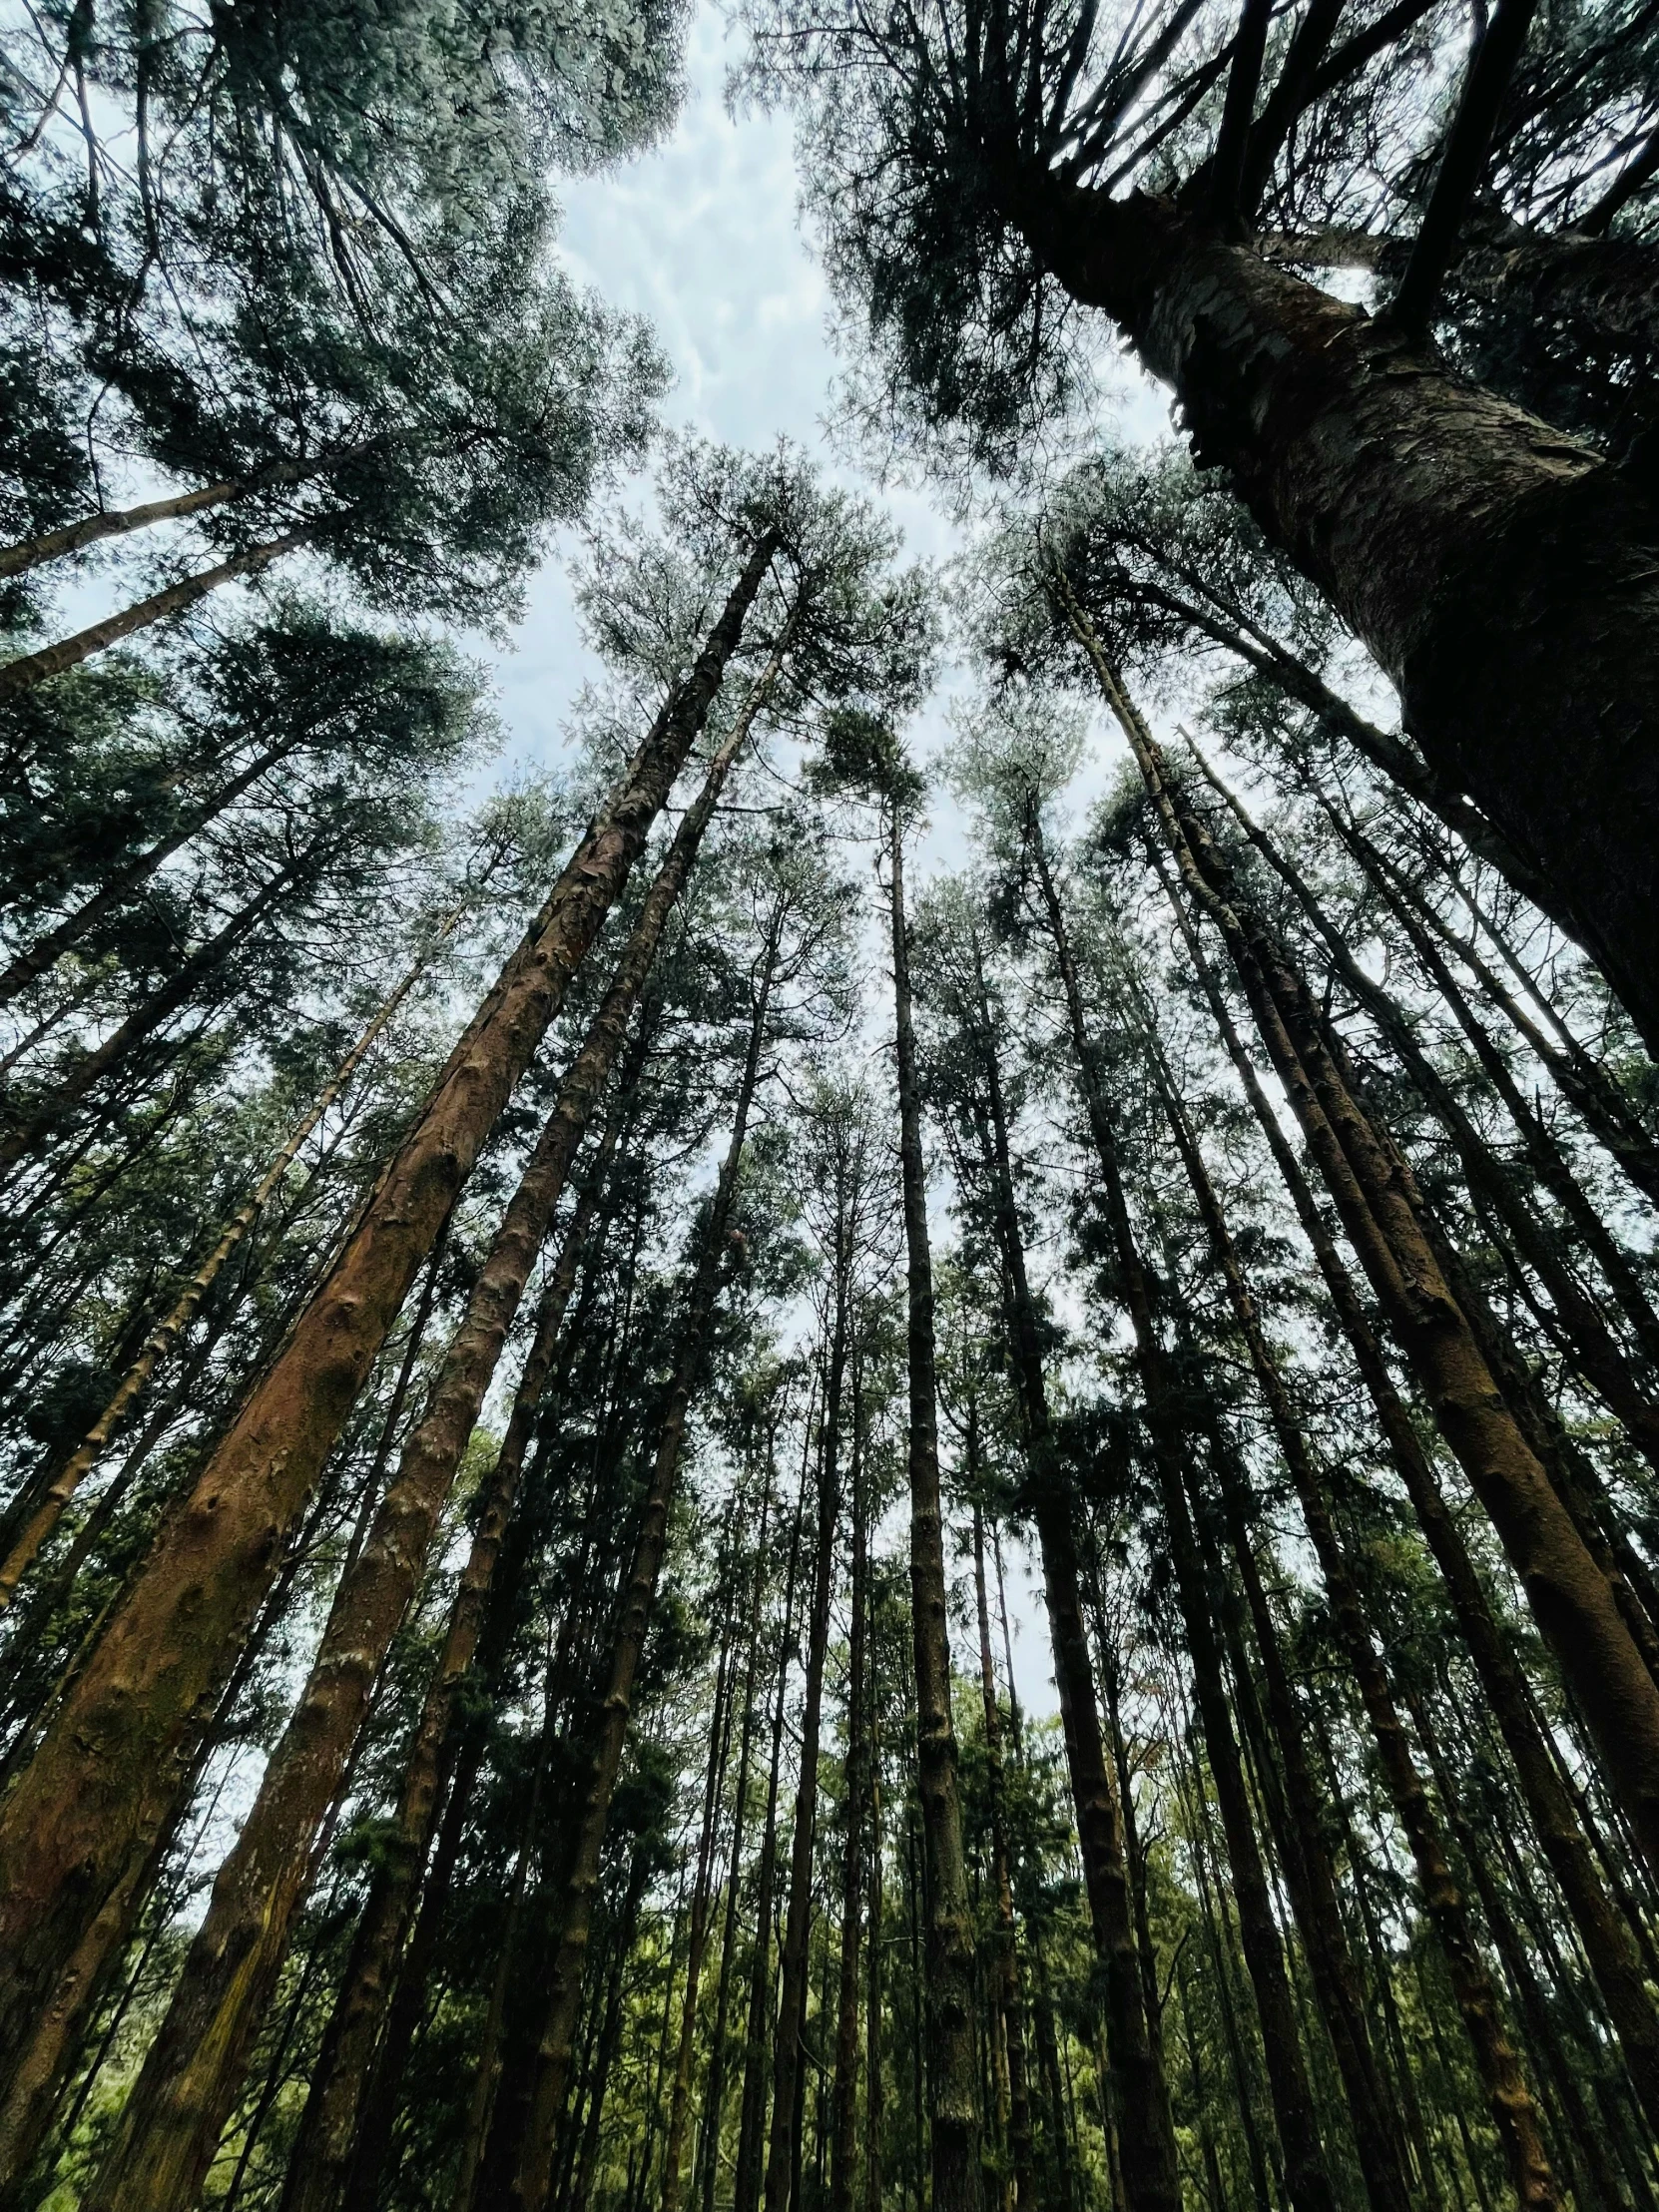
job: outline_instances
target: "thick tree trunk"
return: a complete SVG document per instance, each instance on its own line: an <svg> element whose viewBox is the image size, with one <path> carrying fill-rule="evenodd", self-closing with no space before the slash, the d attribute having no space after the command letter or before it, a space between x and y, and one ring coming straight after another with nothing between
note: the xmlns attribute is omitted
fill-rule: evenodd
<svg viewBox="0 0 1659 2212"><path fill-rule="evenodd" d="M507 2199L517 2212L543 2212L552 2176L552 2159L580 2008L584 1967L600 1874L600 1858L632 1711L632 1695L668 1539L669 1519L693 1401L702 1376L704 1350L719 1290L750 1112L758 1082L784 908L780 901L771 919L731 1137L686 1304L681 1341L614 1636L591 1777L574 1846L559 1939L548 1977L548 2002L537 2046L526 2124Z"/></svg>
<svg viewBox="0 0 1659 2212"><path fill-rule="evenodd" d="M1659 516L1634 483L1588 448L1411 352L1388 325L1277 269L1168 202L1138 193L1117 202L1041 174L1010 179L1007 215L1072 296L1113 316L1152 373L1174 387L1201 463L1225 467L1263 529L1323 591L1400 691L1404 722L1438 780L1471 798L1554 890L1554 912L1600 964L1651 1046L1659 1049L1659 904L1651 864L1659 822Z"/></svg>
<svg viewBox="0 0 1659 2212"><path fill-rule="evenodd" d="M132 605L52 645L0 664L0 698L15 697L143 629L183 613L214 590L232 582L253 579L286 553L310 541L315 531L305 527L255 546Z"/></svg>
<svg viewBox="0 0 1659 2212"><path fill-rule="evenodd" d="M696 738L778 545L769 535L754 550L690 676L675 689L617 791L581 840L546 905L463 1036L345 1246L134 1580L0 1816L0 2049L11 2068L44 2017L68 2018L86 1974L74 1961L111 1897L138 1876L188 1769L195 1729L278 1565L283 1536L303 1504L417 1270L632 865ZM27 2156L28 2133L5 2139L0 2170Z"/></svg>
<svg viewBox="0 0 1659 2212"><path fill-rule="evenodd" d="M974 1938L962 1842L956 1743L951 1712L948 1607L938 1466L933 1288L909 972L908 926L904 901L902 809L890 802L888 847L901 1176L906 1249L910 1567L918 1752L918 1785L926 1858L928 2037L932 2111L932 2212L979 2212L981 2194L974 1986Z"/></svg>
<svg viewBox="0 0 1659 2212"><path fill-rule="evenodd" d="M1196 818L1177 810L1154 742L1073 604L1073 615L1112 709L1130 741L1191 898L1222 932L1270 1053L1366 1272L1446 1438L1502 1539L1543 1633L1580 1702L1606 1768L1652 1863L1659 1866L1659 1693L1612 1589L1518 1425L1436 1257L1399 1155L1360 1109L1336 1064L1303 981L1251 908L1235 900L1226 864Z"/></svg>

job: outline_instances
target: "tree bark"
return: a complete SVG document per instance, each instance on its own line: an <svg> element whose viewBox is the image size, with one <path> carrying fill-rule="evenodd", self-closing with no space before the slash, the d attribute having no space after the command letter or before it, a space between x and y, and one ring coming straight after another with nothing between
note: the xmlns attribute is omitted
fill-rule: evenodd
<svg viewBox="0 0 1659 2212"><path fill-rule="evenodd" d="M181 1784L200 1717L278 1566L282 1537L303 1504L422 1260L613 901L696 739L779 541L768 534L755 547L690 676L674 689L619 787L581 840L537 920L462 1037L341 1252L134 1580L0 1818L0 2051L10 2072L44 2016L68 2018L87 1971L73 1962L110 1898L139 1874ZM28 2135L14 2132L0 2144L0 2170L28 2156Z"/></svg>
<svg viewBox="0 0 1659 2212"><path fill-rule="evenodd" d="M864 1901L863 1834L867 1793L866 1660L868 1600L868 1505L866 1496L859 1351L852 1352L852 1433L850 1483L852 1542L847 1670L843 1864L832 2118L830 2212L852 2212L856 2161L859 1960Z"/></svg>
<svg viewBox="0 0 1659 2212"><path fill-rule="evenodd" d="M1008 175L1005 214L1065 290L1116 320L1151 373L1174 388L1201 464L1223 466L1265 532L1325 594L1400 692L1404 722L1437 779L1471 799L1553 888L1557 915L1603 969L1653 1050L1659 1047L1659 918L1650 866L1659 821L1659 518L1636 484L1586 446L1442 370L1431 353L1411 351L1388 325L1281 271L1165 200L1137 193L1117 202L1036 171Z"/></svg>
<svg viewBox="0 0 1659 2212"><path fill-rule="evenodd" d="M902 810L896 798L888 803L888 852L902 1199L906 1247L908 1424L907 1466L910 1498L910 1568L917 1731L917 1774L926 1862L928 2038L932 2093L932 2212L979 2212L981 2194L974 1990L974 1939L962 1840L956 1746L950 1700L950 1659L937 1440L933 1288L909 972L908 927L904 901Z"/></svg>

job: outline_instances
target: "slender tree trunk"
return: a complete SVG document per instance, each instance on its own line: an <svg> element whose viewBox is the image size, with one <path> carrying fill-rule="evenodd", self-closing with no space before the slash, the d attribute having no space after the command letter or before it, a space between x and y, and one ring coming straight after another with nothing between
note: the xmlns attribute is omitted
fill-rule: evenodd
<svg viewBox="0 0 1659 2212"><path fill-rule="evenodd" d="M995 1995L1003 2030L1008 2095L1007 2146L1016 2212L1033 2212L1037 2201L1033 2163L1025 2033L1025 2003L1015 1928L1001 1728L991 1650L982 1512L976 1497L973 1510L975 1594L979 1636L980 1675L989 1795L997 1933ZM967 1462L970 1483L976 1474L978 1413L977 1396L969 1396Z"/></svg>
<svg viewBox="0 0 1659 2212"><path fill-rule="evenodd" d="M47 647L0 664L0 698L15 697L143 629L183 613L218 588L235 581L253 579L285 554L311 541L315 530L303 527L257 545L169 587Z"/></svg>
<svg viewBox="0 0 1659 2212"><path fill-rule="evenodd" d="M950 1661L937 1442L933 1290L909 974L908 931L903 888L903 823L897 801L890 803L888 844L901 1173L907 1262L908 1465L910 1500L910 1562L917 1728L918 1783L926 1861L929 2077L932 2094L932 2212L978 2212L981 2193L974 1994L974 1940L962 1841L956 1747L950 1701Z"/></svg>
<svg viewBox="0 0 1659 2212"><path fill-rule="evenodd" d="M1078 301L1102 307L1123 328L1151 373L1173 385L1195 445L1209 464L1223 466L1269 538L1316 583L1400 691L1404 722L1437 778L1469 797L1536 868L1553 892L1551 910L1601 965L1652 1046L1659 1040L1659 925L1649 856L1659 840L1659 525L1635 483L1595 453L1408 349L1392 325L1279 271L1168 200L1137 193L1117 201L1032 170L1008 178L1006 212L1043 264Z"/></svg>
<svg viewBox="0 0 1659 2212"><path fill-rule="evenodd" d="M567 1883L563 1924L548 1980L548 2004L537 2048L527 2122L507 2201L524 2212L543 2212L551 2177L555 2133L561 2113L580 2004L584 1963L600 1872L600 1856L632 1709L633 1688L667 1544L669 1515L725 1257L749 1115L758 1082L784 910L781 900L768 926L763 964L731 1138L686 1306L679 1351L615 1634L593 1765Z"/></svg>
<svg viewBox="0 0 1659 2212"><path fill-rule="evenodd" d="M674 690L621 785L583 838L539 917L460 1041L341 1252L177 1513L168 1521L0 1816L0 2049L9 2072L44 2019L79 2011L67 1971L83 1985L85 1970L71 1964L112 1895L136 1878L169 1814L202 1706L226 1672L279 1560L281 1538L304 1502L418 1268L633 863L695 740L778 544L767 535L755 549L691 675ZM15 2171L32 2147L32 2128L11 2120L0 2132L0 2170Z"/></svg>
<svg viewBox="0 0 1659 2212"><path fill-rule="evenodd" d="M191 840L272 770L305 748L307 738L298 735L267 748L167 834L105 880L82 904L11 960L0 976L0 1004L7 1004L99 923L131 900L168 857Z"/></svg>
<svg viewBox="0 0 1659 2212"><path fill-rule="evenodd" d="M882 2068L882 2025L885 1988L882 1972L883 1846L878 1681L872 1619L869 1676L869 1815L868 1926L865 2025L865 2128L861 2212L882 2212L883 2196L882 2134L884 2102Z"/></svg>
<svg viewBox="0 0 1659 2212"><path fill-rule="evenodd" d="M298 1119L244 1205L231 1218L214 1247L140 1349L99 1417L47 1486L36 1509L15 1535L0 1565L0 1612L9 1606L19 1582L85 1479L146 1390L158 1367L169 1357L302 1148L362 1062L428 964L428 954L413 965L378 1010L304 1115ZM445 936L457 915L444 927Z"/></svg>
<svg viewBox="0 0 1659 2212"><path fill-rule="evenodd" d="M74 1061L66 1075L0 1138L0 1176L4 1176L39 1147L41 1139L60 1125L64 1116L139 1045L146 1041L214 975L292 884L315 853L315 846L283 866L210 938L189 955L163 983L147 995L103 1042Z"/></svg>
<svg viewBox="0 0 1659 2212"><path fill-rule="evenodd" d="M771 1972L777 1858L780 1776L789 1674L795 1654L794 1615L801 1539L810 1461L804 1467L792 1534L773 1714L768 1792L759 1859L755 1933L746 2021L746 2051L738 2154L734 2183L734 2212L757 2212L763 2189L768 2077L770 2072L772 1997ZM813 1409L808 1403L807 1430L810 1442Z"/></svg>
<svg viewBox="0 0 1659 2212"><path fill-rule="evenodd" d="M215 1883L213 1900L88 2204L166 2207L200 2187L234 2097L246 2051L278 1974L316 1829L366 1717L372 1689L419 1580L431 1541L587 1123L611 1074L670 914L685 885L726 776L777 671L776 659L725 739L653 881L613 979L499 1228L433 1389L428 1412L408 1444L360 1559L342 1578L305 1691L264 1777L260 1795ZM455 1680L470 1661L487 1586L516 1489L517 1468L498 1469L463 1589L468 1602L453 1657ZM441 1684L422 1725L421 1780L431 1789L453 1681Z"/></svg>
<svg viewBox="0 0 1659 2212"><path fill-rule="evenodd" d="M687 1973L671 2094L661 2202L662 2212L679 2212L682 2196L685 2135L688 2121L698 2003L708 1934L716 1841L730 1741L733 1689L730 1615L720 1651L707 1752L705 1798L689 1924ZM730 1558L731 1525L735 1516L730 1514L725 1549Z"/></svg>
<svg viewBox="0 0 1659 2212"><path fill-rule="evenodd" d="M1629 1812L1650 1862L1659 1867L1659 1692L1608 1583L1505 1401L1429 1243L1403 1164L1359 1107L1323 1042L1321 1023L1300 977L1249 907L1237 903L1223 860L1194 817L1177 812L1157 748L1084 623L1078 631L1141 767L1190 895L1220 929L1244 984L1263 1038L1379 1300L1446 1437L1503 1541L1539 1624L1583 1708L1611 1782Z"/></svg>
<svg viewBox="0 0 1659 2212"><path fill-rule="evenodd" d="M762 1608L767 1576L767 1535L771 1517L775 1472L769 1437L755 1554L742 1701L743 1715L731 1837L721 1962L701 2124L701 2212L714 2212L725 2101L731 1982L736 1960L743 1868L743 1845L746 1830L756 1714L756 1680L760 1657ZM781 1658L780 1674L787 1672L787 1661Z"/></svg>
<svg viewBox="0 0 1659 2212"><path fill-rule="evenodd" d="M590 2201L601 2139L601 2127L607 2090L621 2044L625 1971L636 1935L639 1912L650 1870L649 1854L638 1847L617 1929L613 1933L611 1969L605 1994L603 2018L594 2055L591 2086L578 2157L569 2196L569 2212L585 2212Z"/></svg>
<svg viewBox="0 0 1659 2212"><path fill-rule="evenodd" d="M814 1852L817 1828L822 1704L840 1504L839 1427L849 1321L844 1273L836 1268L820 1454L817 1545L800 1735L800 1759L790 1874L780 1965L779 2022L774 2061L772 2112L764 2192L765 2212L787 2212L799 2199L796 2178L805 2076L803 2034L808 1999Z"/></svg>
<svg viewBox="0 0 1659 2212"><path fill-rule="evenodd" d="M850 1480L852 1537L849 1638L848 1642L843 1863L834 2073L833 2077L830 2212L852 2212L856 2161L859 1957L864 1902L863 1834L867 1793L866 1661L868 1600L868 1506L865 1490L860 1353L853 1350L851 1380L852 1435Z"/></svg>

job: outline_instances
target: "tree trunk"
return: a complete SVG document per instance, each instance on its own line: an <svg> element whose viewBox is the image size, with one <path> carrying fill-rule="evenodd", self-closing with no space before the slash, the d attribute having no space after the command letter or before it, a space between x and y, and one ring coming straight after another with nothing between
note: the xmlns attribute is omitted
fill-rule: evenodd
<svg viewBox="0 0 1659 2212"><path fill-rule="evenodd" d="M929 2077L932 2093L932 2212L979 2212L981 2194L974 1990L974 1938L963 1852L956 1747L950 1701L950 1660L937 1441L933 1289L909 973L908 934L903 885L903 825L897 800L890 803L888 844L901 1171L907 1264L908 1472L910 1500L910 1567L917 1730L917 1773L926 1861Z"/></svg>
<svg viewBox="0 0 1659 2212"><path fill-rule="evenodd" d="M369 450L371 439L310 462L291 461L276 463L244 478L227 479L124 509L104 510L74 523L0 549L0 578L21 574L114 537L128 535L166 521L183 519L224 506L263 490L280 488L303 482Z"/></svg>
<svg viewBox="0 0 1659 2212"><path fill-rule="evenodd" d="M976 1497L973 1510L975 1595L979 1635L980 1676L989 1794L997 1934L995 1995L1003 2029L1008 2096L1007 2147L1016 2212L1035 2212L1037 2201L1033 2166L1023 1989L1014 1919L1001 1728L991 1650L982 1512ZM970 1396L968 1411L967 1473L972 1483L977 1453L977 1398Z"/></svg>
<svg viewBox="0 0 1659 2212"><path fill-rule="evenodd" d="M1149 733L1084 624L1079 633L1141 767L1190 895L1221 931L1244 985L1264 1039L1367 1274L1441 1427L1505 1546L1538 1621L1585 1712L1612 1784L1629 1812L1651 1862L1659 1867L1659 1693L1608 1583L1508 1407L1429 1243L1401 1162L1356 1103L1322 1040L1322 1025L1300 976L1250 908L1238 900L1223 860L1194 817L1178 813Z"/></svg>
<svg viewBox="0 0 1659 2212"><path fill-rule="evenodd" d="M764 2192L765 2212L785 2212L800 2199L795 2185L804 2083L802 2028L807 2012L814 1851L817 1827L822 1703L840 1505L839 1424L849 1322L845 1279L837 1268L821 1433L816 1559L799 1745L799 1769L789 1884L780 1966L779 2020L774 2058L772 2112Z"/></svg>
<svg viewBox="0 0 1659 2212"><path fill-rule="evenodd" d="M672 2086L661 2199L662 2212L679 2212L682 2196L685 2136L688 2120L698 2002L709 1928L716 1836L720 1816L731 1730L732 1662L730 1615L719 1657L707 1753L704 1806L689 1922L687 1972ZM734 1513L729 1512L725 1549L729 1560Z"/></svg>
<svg viewBox="0 0 1659 2212"><path fill-rule="evenodd" d="M1552 886L1555 914L1601 966L1653 1049L1659 1046L1659 926L1650 861L1659 833L1659 518L1636 484L1589 449L1411 352L1389 324L1277 270L1166 200L1076 190L1046 171L1013 179L1007 213L1042 263L1078 301L1103 308L1126 332L1147 369L1174 388L1200 460L1224 467L1265 532L1320 588L1400 691L1404 722L1439 780L1472 800Z"/></svg>
<svg viewBox="0 0 1659 2212"><path fill-rule="evenodd" d="M192 952L164 982L148 994L102 1043L73 1062L67 1074L0 1138L0 1178L24 1160L78 1102L137 1046L150 1037L209 980L290 886L315 854L315 846L283 866L207 941Z"/></svg>
<svg viewBox="0 0 1659 2212"><path fill-rule="evenodd" d="M774 1702L768 1792L759 1859L755 1934L746 2019L746 2050L738 2153L734 2183L734 2212L758 2212L763 2185L767 2103L766 2089L771 2057L771 1967L777 1859L778 1807L788 1679L795 1652L794 1616L801 1538L808 1483L808 1466L804 1464L800 1492L794 1517L778 1663L778 1683ZM806 1422L811 1437L811 1403Z"/></svg>
<svg viewBox="0 0 1659 2212"><path fill-rule="evenodd" d="M100 922L134 898L167 858L191 840L273 769L306 748L308 738L301 734L267 748L165 836L112 875L77 908L13 958L0 975L0 1004L8 1003Z"/></svg>
<svg viewBox="0 0 1659 2212"><path fill-rule="evenodd" d="M770 535L760 540L690 676L676 687L618 789L584 836L536 922L460 1040L347 1242L177 1513L166 1524L0 1818L0 2051L10 2072L46 2013L66 2017L75 1995L58 1984L112 1895L138 1873L175 1797L201 1708L225 1673L278 1563L282 1538L309 1492L420 1264L630 869L695 740L778 544ZM13 2132L3 2146L0 2170L27 2158L28 2139Z"/></svg>
<svg viewBox="0 0 1659 2212"><path fill-rule="evenodd" d="M714 2212L725 2097L731 1979L736 1961L743 1861L756 1713L756 1680L760 1659L762 1606L766 1585L768 1532L776 1477L769 1436L754 1568L742 1702L743 1715L731 1838L721 1964L701 2123L700 2154L702 2165L701 2212ZM787 1661L780 1659L780 1675L787 1671Z"/></svg>
<svg viewBox="0 0 1659 2212"><path fill-rule="evenodd" d="M652 1611L667 1540L669 1518L692 1405L701 1377L705 1345L717 1298L751 1106L757 1086L784 910L781 900L769 924L764 960L731 1137L686 1305L680 1346L613 1642L590 1781L574 1846L560 1936L548 1979L548 2003L536 2053L527 2121L507 2201L521 2212L543 2212L551 2180L554 2140L564 2096L581 1999L583 1971L600 1872L600 1857L632 1710L633 1686Z"/></svg>
<svg viewBox="0 0 1659 2212"><path fill-rule="evenodd" d="M864 1900L863 1835L867 1792L866 1661L868 1600L868 1507L865 1491L860 1354L853 1350L851 1380L852 1429L850 1486L852 1525L852 1548L847 1679L843 1862L835 2052L832 2101L833 2126L830 2212L852 2212L855 2174L858 2060L858 1973Z"/></svg>
<svg viewBox="0 0 1659 2212"><path fill-rule="evenodd" d="M226 583L254 578L286 553L311 541L315 529L301 528L253 547L169 587L47 647L0 664L0 698L15 697L144 628L180 614Z"/></svg>

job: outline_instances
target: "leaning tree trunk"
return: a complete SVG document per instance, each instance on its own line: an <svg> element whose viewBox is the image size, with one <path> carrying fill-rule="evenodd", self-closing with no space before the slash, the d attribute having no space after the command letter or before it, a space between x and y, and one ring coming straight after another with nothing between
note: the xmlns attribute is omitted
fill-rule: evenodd
<svg viewBox="0 0 1659 2212"><path fill-rule="evenodd" d="M721 1280L749 1117L759 1078L784 910L780 900L771 918L731 1136L688 1297L681 1340L614 1637L590 1779L573 1850L558 1943L547 1977L548 2001L536 2051L526 2119L507 2199L517 2212L543 2212L551 2183L556 2130L563 2104L580 2010L586 1956L600 1875L600 1859L632 1709L633 1690L668 1540L670 1511Z"/></svg>
<svg viewBox="0 0 1659 2212"><path fill-rule="evenodd" d="M343 1248L177 1512L170 1516L0 1815L0 2047L8 2073L46 2025L80 2015L123 1925L112 1901L131 1892L189 1768L195 1731L279 1563L282 1540L314 1483L420 1264L631 868L696 739L778 545L771 534L757 544L690 676L675 688L620 785L583 837L526 939L511 958L455 1049ZM32 2126L0 2134L0 2169L12 2172L30 2153Z"/></svg>
<svg viewBox="0 0 1659 2212"><path fill-rule="evenodd" d="M889 802L889 858L901 1179L907 1262L908 1472L910 1499L910 1568L917 1728L918 1786L928 1876L926 1969L932 2132L932 2212L977 2212L981 2197L973 1929L963 1849L956 1746L951 1709L948 1606L938 1465L933 1292L903 886L903 828L899 803Z"/></svg>
<svg viewBox="0 0 1659 2212"><path fill-rule="evenodd" d="M1319 291L1164 198L1078 190L1046 171L1011 179L1006 214L1066 290L1120 324L1148 370L1174 388L1200 460L1225 468L1265 533L1317 584L1400 691L1404 722L1439 781L1470 797L1551 885L1554 912L1602 967L1651 1046L1659 1050L1659 910L1651 859L1659 833L1659 512L1633 479L1584 445L1446 372L1430 354L1412 351L1387 321Z"/></svg>
<svg viewBox="0 0 1659 2212"><path fill-rule="evenodd" d="M1467 2031L1470 2052L1521 2206L1551 2207L1558 2201L1534 2102L1502 2020L1489 1976L1395 1706L1394 1696L1327 1499L1321 1469L1317 1466L1267 1335L1214 1186L1172 1088L1164 1080L1165 1103L1196 1203L1285 1465L1290 1473L1323 1576L1337 1635L1361 1694L1389 1801L1412 1855L1425 1912L1439 1940L1452 1990Z"/></svg>
<svg viewBox="0 0 1659 2212"><path fill-rule="evenodd" d="M287 862L213 935L195 950L96 1047L78 1057L46 1096L32 1103L28 1112L0 1138L0 1178L27 1158L98 1083L152 1036L226 965L231 956L296 880L316 853L315 842L300 856Z"/></svg>

